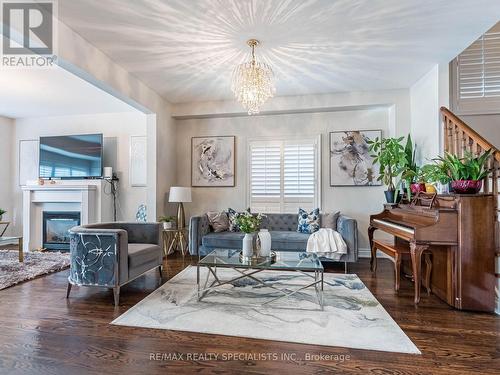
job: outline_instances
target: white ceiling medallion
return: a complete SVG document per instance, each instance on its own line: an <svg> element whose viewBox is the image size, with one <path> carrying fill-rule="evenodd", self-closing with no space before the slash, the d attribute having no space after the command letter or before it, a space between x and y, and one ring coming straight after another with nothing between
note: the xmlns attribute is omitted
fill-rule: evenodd
<svg viewBox="0 0 500 375"><path fill-rule="evenodd" d="M255 114L259 114L259 108L270 98L274 96L276 90L274 83L274 74L270 66L265 63L257 61L255 57L255 48L260 42L255 39L251 39L246 42L252 48L251 61L240 64L233 71L231 88L237 100L242 103L243 107L247 110L249 115Z"/></svg>

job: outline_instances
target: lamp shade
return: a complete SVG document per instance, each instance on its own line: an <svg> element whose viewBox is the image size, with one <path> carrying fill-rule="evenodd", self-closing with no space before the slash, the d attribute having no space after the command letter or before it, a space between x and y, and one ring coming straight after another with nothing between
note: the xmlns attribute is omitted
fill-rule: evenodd
<svg viewBox="0 0 500 375"><path fill-rule="evenodd" d="M191 189L190 187L171 187L170 189L169 198L169 202L192 202Z"/></svg>

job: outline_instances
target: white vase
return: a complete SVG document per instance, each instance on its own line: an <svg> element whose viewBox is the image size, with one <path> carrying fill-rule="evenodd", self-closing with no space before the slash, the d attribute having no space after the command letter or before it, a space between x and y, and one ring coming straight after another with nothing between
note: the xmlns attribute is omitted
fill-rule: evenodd
<svg viewBox="0 0 500 375"><path fill-rule="evenodd" d="M172 222L164 222L163 225L164 229L172 229Z"/></svg>
<svg viewBox="0 0 500 375"><path fill-rule="evenodd" d="M243 257L250 258L253 256L253 234L249 233L246 233L242 241L242 253Z"/></svg>
<svg viewBox="0 0 500 375"><path fill-rule="evenodd" d="M443 184L438 182L436 185L436 189L438 194L448 194L449 192L449 184Z"/></svg>
<svg viewBox="0 0 500 375"><path fill-rule="evenodd" d="M271 236L268 230L266 229L261 229L258 234L258 237L260 245L260 250L259 255L262 257L269 257L271 253Z"/></svg>

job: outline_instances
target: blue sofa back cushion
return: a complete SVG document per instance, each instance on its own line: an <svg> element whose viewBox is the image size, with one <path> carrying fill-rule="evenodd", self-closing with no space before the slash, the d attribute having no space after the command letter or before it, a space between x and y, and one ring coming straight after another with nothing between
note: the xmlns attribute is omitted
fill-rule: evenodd
<svg viewBox="0 0 500 375"><path fill-rule="evenodd" d="M309 234L301 233L285 230L283 231L270 231L272 242L272 246L273 250L284 251L305 251ZM241 249L244 233L238 232L228 232L221 232L217 233L211 232L202 237L202 246L207 249L223 248L234 249Z"/></svg>

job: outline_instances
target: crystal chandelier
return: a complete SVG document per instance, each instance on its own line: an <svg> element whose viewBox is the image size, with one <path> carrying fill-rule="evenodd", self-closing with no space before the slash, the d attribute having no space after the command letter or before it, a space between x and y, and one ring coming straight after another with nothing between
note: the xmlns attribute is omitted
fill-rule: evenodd
<svg viewBox="0 0 500 375"><path fill-rule="evenodd" d="M274 80L274 74L271 68L268 64L261 62L255 60L255 48L260 42L255 39L251 39L246 42L252 49L251 61L240 64L233 71L231 88L237 100L242 103L243 107L247 110L249 115L255 114L259 114L259 107L269 99L274 96L275 91Z"/></svg>

